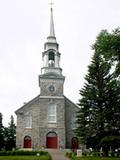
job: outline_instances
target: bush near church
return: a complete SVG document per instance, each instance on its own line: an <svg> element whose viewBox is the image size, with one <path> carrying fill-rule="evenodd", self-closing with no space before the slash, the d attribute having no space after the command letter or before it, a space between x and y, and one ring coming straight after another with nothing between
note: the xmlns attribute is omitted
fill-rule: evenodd
<svg viewBox="0 0 120 160"><path fill-rule="evenodd" d="M17 156L15 155L19 156L23 155L22 156L30 155L29 156L37 155L39 153L40 156L47 155L48 157L49 153L45 151L24 151L20 150L22 151L0 151L0 156Z"/></svg>
<svg viewBox="0 0 120 160"><path fill-rule="evenodd" d="M51 160L51 158L47 156L39 156L41 157L33 156L0 156L0 160Z"/></svg>

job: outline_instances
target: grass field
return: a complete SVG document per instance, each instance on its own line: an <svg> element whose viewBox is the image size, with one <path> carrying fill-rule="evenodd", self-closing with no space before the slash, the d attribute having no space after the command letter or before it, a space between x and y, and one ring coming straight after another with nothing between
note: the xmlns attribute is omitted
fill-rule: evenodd
<svg viewBox="0 0 120 160"><path fill-rule="evenodd" d="M46 156L38 156L40 157L34 156L0 156L0 160L50 160L50 158Z"/></svg>
<svg viewBox="0 0 120 160"><path fill-rule="evenodd" d="M109 158L103 157L82 157L75 159L78 160L120 160L120 158L108 157Z"/></svg>

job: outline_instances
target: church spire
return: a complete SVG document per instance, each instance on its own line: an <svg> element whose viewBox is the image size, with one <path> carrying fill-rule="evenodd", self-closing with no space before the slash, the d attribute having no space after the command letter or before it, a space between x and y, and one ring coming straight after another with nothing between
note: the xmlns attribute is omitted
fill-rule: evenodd
<svg viewBox="0 0 120 160"><path fill-rule="evenodd" d="M50 35L48 36L52 37L55 37L54 22L53 17L53 9L51 5L51 12L50 25Z"/></svg>
<svg viewBox="0 0 120 160"><path fill-rule="evenodd" d="M51 1L50 6L51 4L50 13L50 32L48 37L47 38L47 42L50 43L58 43L56 41L55 32L54 25L53 12L53 8L52 7L53 3Z"/></svg>
<svg viewBox="0 0 120 160"><path fill-rule="evenodd" d="M52 7L53 3L51 1L50 6L51 4L50 13L50 30L48 38L47 36L47 41L44 46L45 51L46 50L50 49L54 49L58 51L59 46L56 40L55 33L54 25L53 12L53 8Z"/></svg>
<svg viewBox="0 0 120 160"><path fill-rule="evenodd" d="M51 4L50 15L50 32L48 38L47 36L47 41L44 45L44 52L42 53L43 63L43 67L41 69L42 76L43 75L47 73L53 74L53 73L58 75L62 75L62 69L60 67L60 56L61 54L59 52L59 45L56 40L54 26L53 14L53 10L52 6L53 4L51 1L50 6Z"/></svg>

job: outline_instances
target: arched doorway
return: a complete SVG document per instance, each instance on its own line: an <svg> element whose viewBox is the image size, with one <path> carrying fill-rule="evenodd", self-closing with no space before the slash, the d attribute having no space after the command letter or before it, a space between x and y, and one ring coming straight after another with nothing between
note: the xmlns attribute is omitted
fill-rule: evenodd
<svg viewBox="0 0 120 160"><path fill-rule="evenodd" d="M73 137L72 140L71 144L72 142L72 149L78 149L78 138L77 137Z"/></svg>
<svg viewBox="0 0 120 160"><path fill-rule="evenodd" d="M49 132L46 137L46 144L47 148L57 148L58 145L56 144L58 143L57 134L54 132Z"/></svg>
<svg viewBox="0 0 120 160"><path fill-rule="evenodd" d="M31 148L32 146L32 141L30 136L25 136L24 139L24 148Z"/></svg>

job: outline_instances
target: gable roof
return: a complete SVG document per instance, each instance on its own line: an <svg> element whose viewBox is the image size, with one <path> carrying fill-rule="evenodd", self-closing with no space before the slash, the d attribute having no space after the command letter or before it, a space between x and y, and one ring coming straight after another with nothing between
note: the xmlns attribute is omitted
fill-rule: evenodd
<svg viewBox="0 0 120 160"><path fill-rule="evenodd" d="M16 109L15 114L19 114L23 113L23 109L24 109L31 106L31 105L40 99L40 94L34 98L26 103L21 107L17 110ZM78 109L79 109L79 106L73 102L65 96L63 96L65 100L66 103L70 104Z"/></svg>
<svg viewBox="0 0 120 160"><path fill-rule="evenodd" d="M23 109L24 109L32 104L38 100L39 100L40 96L39 94L38 96L37 96L28 102L26 103L21 107L17 110L16 109L15 114L21 113Z"/></svg>
<svg viewBox="0 0 120 160"><path fill-rule="evenodd" d="M64 97L66 102L71 104L77 108L79 109L79 106L73 102L65 96Z"/></svg>

